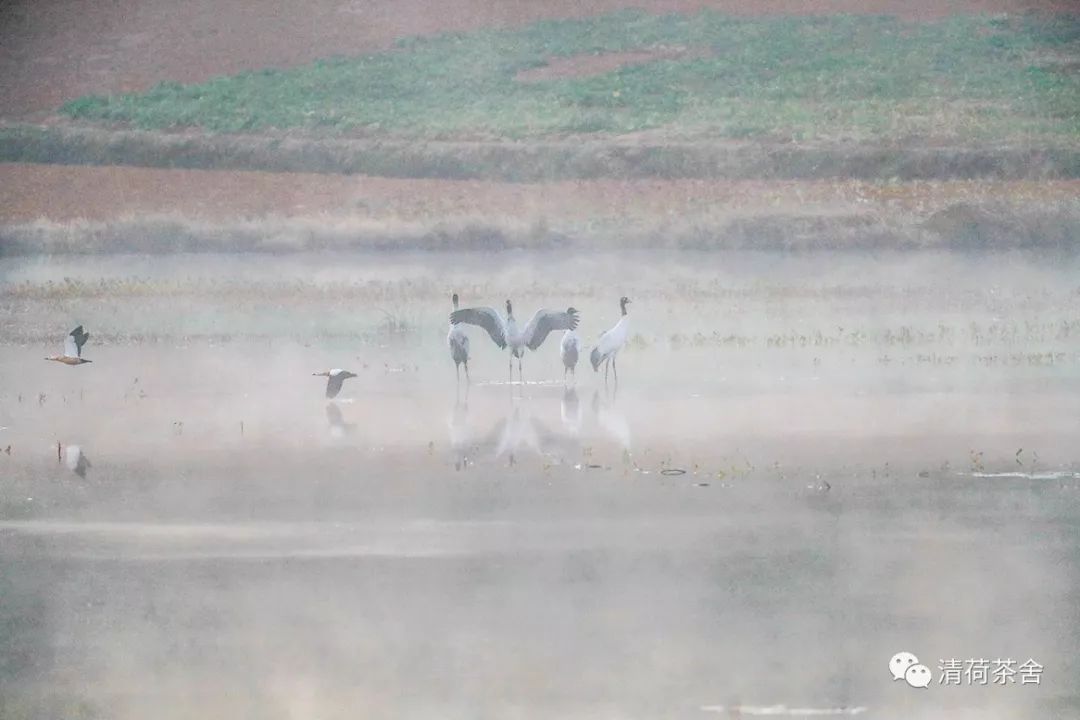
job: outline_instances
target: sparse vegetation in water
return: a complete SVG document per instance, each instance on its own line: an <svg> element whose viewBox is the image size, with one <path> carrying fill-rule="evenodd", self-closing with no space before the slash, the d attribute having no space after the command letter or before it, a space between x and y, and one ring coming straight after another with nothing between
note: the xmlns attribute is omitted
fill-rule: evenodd
<svg viewBox="0 0 1080 720"><path fill-rule="evenodd" d="M435 138L535 138L562 135L609 135L661 130L670 137L775 138L801 140L869 140L923 138L1006 141L1040 138L1075 139L1080 135L1080 76L1072 69L1080 52L1080 18L1067 16L955 17L931 23L908 23L889 17L857 16L740 18L707 11L694 15L653 16L636 10L594 18L540 22L521 29L477 31L403 40L394 51L354 58L331 58L288 70L264 69L192 85L165 82L144 93L78 98L61 109L70 118L151 129L195 128L230 133L299 129L316 135L359 135ZM524 83L518 73L543 66L551 59L629 52L654 53L653 61L624 65L594 75L564 74Z"/></svg>

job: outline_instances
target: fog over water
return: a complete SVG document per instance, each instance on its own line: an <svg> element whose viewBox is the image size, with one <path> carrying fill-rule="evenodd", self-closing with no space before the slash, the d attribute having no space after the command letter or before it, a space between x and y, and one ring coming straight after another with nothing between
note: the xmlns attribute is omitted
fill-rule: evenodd
<svg viewBox="0 0 1080 720"><path fill-rule="evenodd" d="M1080 535L1080 259L1019 254L505 253L490 254L222 255L7 258L0 266L0 717L223 718L724 717L842 713L874 718L1042 718L1080 715ZM471 327L471 384L457 383L445 340L453 291L465 306L513 304L522 323L539 307L579 308L584 352L619 318L619 296L631 297L632 338L619 358L617 387L583 361L565 384L556 334L523 359L524 383L509 383L508 354ZM938 663L947 658L1034 659L1045 667L1040 685L940 686ZM888 659L901 649L915 653L935 674L930 688L913 689L889 676ZM78 368L44 362L79 322L92 333ZM356 372L332 402L314 373L331 367ZM82 478L65 461L71 445L89 462Z"/></svg>

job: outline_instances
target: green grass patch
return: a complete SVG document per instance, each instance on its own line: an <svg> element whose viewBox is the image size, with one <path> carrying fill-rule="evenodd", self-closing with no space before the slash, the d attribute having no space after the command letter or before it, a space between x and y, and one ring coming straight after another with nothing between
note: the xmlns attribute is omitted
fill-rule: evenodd
<svg viewBox="0 0 1080 720"><path fill-rule="evenodd" d="M658 129L673 137L774 138L802 140L880 141L884 139L1016 140L1077 138L1080 131L1080 18L963 16L932 23L906 23L894 18L860 16L739 18L713 13L659 16L629 11L590 19L541 22L518 30L491 30L403 40L393 51L353 58L334 58L287 70L260 70L189 85L163 82L145 93L76 99L61 108L70 118L153 129L197 128L218 132L239 133L297 129L317 135L367 135L430 138L534 138L578 134L622 134ZM686 48L685 54L589 76L563 77L528 83L514 79L519 72L544 65L549 58L662 48Z"/></svg>

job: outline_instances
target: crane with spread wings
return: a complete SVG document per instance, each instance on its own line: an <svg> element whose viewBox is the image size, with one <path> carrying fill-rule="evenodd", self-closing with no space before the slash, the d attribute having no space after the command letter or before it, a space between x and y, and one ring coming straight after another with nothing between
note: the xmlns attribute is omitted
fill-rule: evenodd
<svg viewBox="0 0 1080 720"><path fill-rule="evenodd" d="M483 328L500 349L510 348L510 372L512 381L513 358L519 359L519 378L522 372L522 360L526 348L536 351L553 330L575 330L579 321L579 312L571 306L565 311L539 309L524 328L519 330L513 311L511 301L507 299L505 320L494 308L482 307L459 309L451 313L450 320L452 324L466 323Z"/></svg>

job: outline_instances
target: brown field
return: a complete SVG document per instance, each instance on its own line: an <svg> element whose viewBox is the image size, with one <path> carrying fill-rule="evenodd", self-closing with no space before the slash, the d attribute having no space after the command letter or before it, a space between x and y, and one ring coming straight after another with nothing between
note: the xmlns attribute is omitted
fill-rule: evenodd
<svg viewBox="0 0 1080 720"><path fill-rule="evenodd" d="M325 214L381 218L419 218L475 216L558 216L578 219L625 214L654 215L684 215L705 210L751 210L871 206L928 215L953 203L1005 201L1059 202L1080 196L1080 180L1000 182L964 181L881 184L852 181L597 180L528 184L473 181L378 178L334 175L11 164L0 164L0 224L21 223L40 218L58 222L77 220L106 221L141 215L175 214L208 221L277 217L310 217Z"/></svg>

